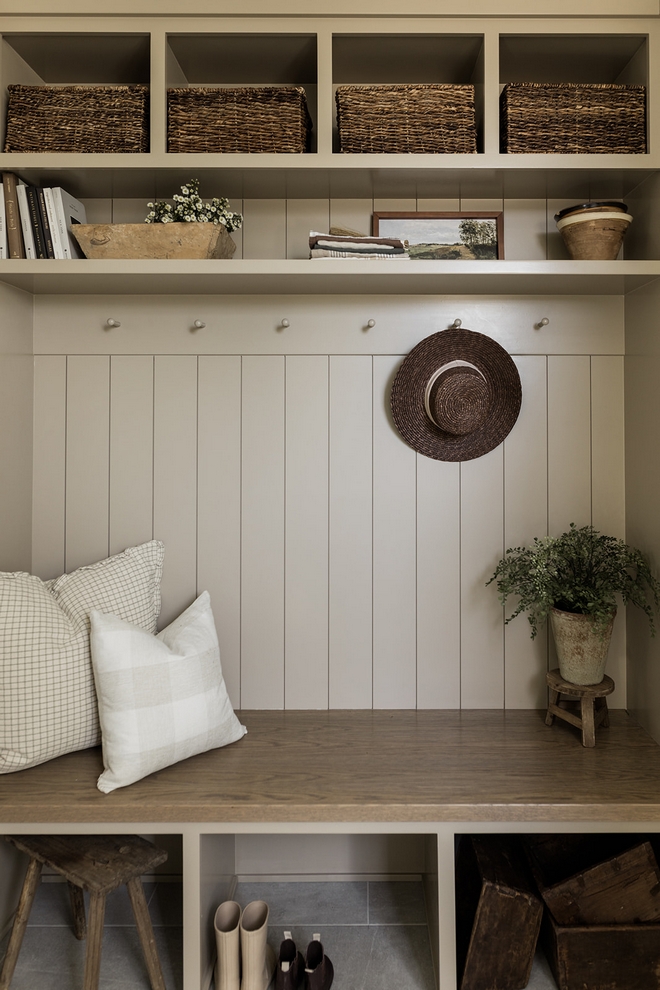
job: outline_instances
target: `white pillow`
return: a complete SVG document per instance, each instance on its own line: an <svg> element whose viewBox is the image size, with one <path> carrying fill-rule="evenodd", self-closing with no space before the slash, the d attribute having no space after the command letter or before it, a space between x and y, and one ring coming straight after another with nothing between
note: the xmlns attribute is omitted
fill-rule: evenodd
<svg viewBox="0 0 660 990"><path fill-rule="evenodd" d="M101 725L104 771L98 781L98 788L105 793L134 782L149 774L198 753L237 741L247 731L236 718L223 680L218 641L208 592L203 592L191 606L155 637L115 616L95 611L91 613L91 646Z"/></svg>
<svg viewBox="0 0 660 990"><path fill-rule="evenodd" d="M12 772L47 761L65 753L97 745L100 741L99 720L90 654L89 613L93 608L109 611L154 633L161 603L160 590L164 550L161 542L151 541L47 582L25 572L0 572L0 773Z"/></svg>

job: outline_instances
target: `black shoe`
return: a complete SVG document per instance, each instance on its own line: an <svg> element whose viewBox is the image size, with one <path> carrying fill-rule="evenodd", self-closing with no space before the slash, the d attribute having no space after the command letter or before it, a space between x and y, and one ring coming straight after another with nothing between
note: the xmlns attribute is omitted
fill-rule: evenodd
<svg viewBox="0 0 660 990"><path fill-rule="evenodd" d="M297 990L301 983L303 978L305 964L301 953L297 949L290 932L285 931L280 947L275 976L275 990Z"/></svg>
<svg viewBox="0 0 660 990"><path fill-rule="evenodd" d="M334 970L331 960L325 955L323 946L320 940L320 934L313 934L313 941L309 943L305 961L305 979L304 990L329 990L332 984L334 976Z"/></svg>

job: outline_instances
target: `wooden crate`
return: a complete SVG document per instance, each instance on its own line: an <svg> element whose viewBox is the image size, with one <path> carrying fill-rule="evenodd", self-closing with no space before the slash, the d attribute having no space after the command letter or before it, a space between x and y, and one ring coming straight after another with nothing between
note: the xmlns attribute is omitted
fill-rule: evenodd
<svg viewBox="0 0 660 990"><path fill-rule="evenodd" d="M542 929L542 943L559 990L658 990L658 974L660 970L660 924L578 926L560 926L546 909Z"/></svg>
<svg viewBox="0 0 660 990"><path fill-rule="evenodd" d="M542 898L559 925L602 925L660 921L660 872L650 841L638 842L630 848L631 837L611 836L528 836L525 841L531 868Z"/></svg>
<svg viewBox="0 0 660 990"><path fill-rule="evenodd" d="M646 89L642 86L608 84L528 83L509 83L500 96L501 151L511 153L594 153L641 154L646 152Z"/></svg>
<svg viewBox="0 0 660 990"><path fill-rule="evenodd" d="M517 840L512 836L485 835L461 837L457 856L456 879L457 945L458 970L461 990L521 990L528 984L542 918L542 903L532 888L532 883L526 872L523 855Z"/></svg>
<svg viewBox="0 0 660 990"><path fill-rule="evenodd" d="M397 84L373 86L343 85L336 89L337 122L341 153L434 153L476 153L476 135L474 85L465 84Z"/></svg>

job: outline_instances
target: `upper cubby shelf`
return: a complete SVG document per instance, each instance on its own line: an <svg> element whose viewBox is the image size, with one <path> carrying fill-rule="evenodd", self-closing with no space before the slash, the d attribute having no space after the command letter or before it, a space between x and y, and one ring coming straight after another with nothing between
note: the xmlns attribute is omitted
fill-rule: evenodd
<svg viewBox="0 0 660 990"><path fill-rule="evenodd" d="M388 195L383 189L417 183L426 196L425 188L442 186L435 172L492 173L552 172L581 169L595 172L660 168L660 112L649 96L647 122L648 145L646 154L509 154L500 152L499 92L510 82L616 83L642 86L653 94L655 65L660 64L660 26L656 18L446 18L215 17L139 18L40 18L37 28L31 18L0 17L0 145L3 149L8 85L148 84L150 116L148 153L108 155L101 148L93 154L0 153L0 166L43 184L66 183L80 196L164 194L193 174L217 174L228 194L267 197L293 194L302 197ZM403 83L469 85L474 87L476 153L448 154L348 154L340 152L335 107L337 86L385 86ZM169 89L297 86L304 90L313 124L311 142L306 153L233 154L218 149L200 154L167 152L167 93Z"/></svg>

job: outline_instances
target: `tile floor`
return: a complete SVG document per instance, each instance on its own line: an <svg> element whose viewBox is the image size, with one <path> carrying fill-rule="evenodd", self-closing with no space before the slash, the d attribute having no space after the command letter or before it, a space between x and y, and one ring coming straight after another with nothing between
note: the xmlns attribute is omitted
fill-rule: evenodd
<svg viewBox="0 0 660 990"><path fill-rule="evenodd" d="M332 961L335 972L333 990L433 990L435 984L423 892L421 882L397 881L393 882L352 881L348 882L288 882L238 883L235 898L244 907L250 900L263 899L270 905L269 942L277 953L285 929L290 931L298 948L304 955L314 932L320 933L326 954Z"/></svg>
<svg viewBox="0 0 660 990"><path fill-rule="evenodd" d="M65 883L43 882L38 888L10 990L74 990L82 985L86 942L79 942L72 933L68 888ZM150 986L126 888L121 887L107 898L99 990L147 990ZM145 883L144 885L167 990L182 990L182 908L181 885L176 883ZM0 943L0 958L4 958L8 935Z"/></svg>
<svg viewBox="0 0 660 990"><path fill-rule="evenodd" d="M333 990L433 990L435 985L423 893L421 882L352 882L311 883L239 883L235 895L242 906L255 899L265 899L270 906L269 941L277 953L284 929L290 930L303 955L314 932L319 932L326 951L336 969ZM67 885L48 881L39 887L10 990L74 990L82 985L85 945L74 938L71 928ZM125 888L121 888L107 899L100 990L148 990L149 984ZM182 990L181 885L144 883L167 990ZM528 990L557 990L543 955L538 953ZM8 935L0 943L0 958L4 955Z"/></svg>

